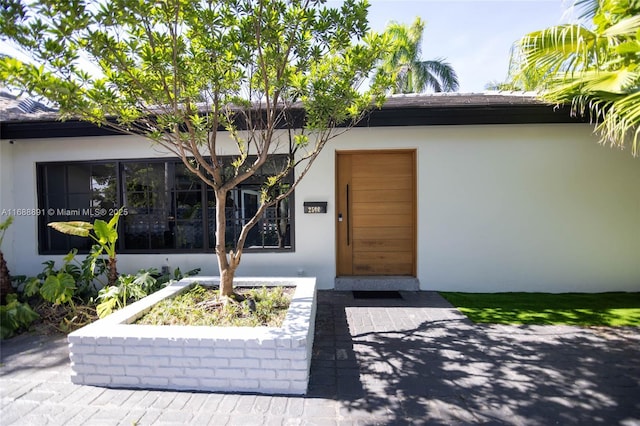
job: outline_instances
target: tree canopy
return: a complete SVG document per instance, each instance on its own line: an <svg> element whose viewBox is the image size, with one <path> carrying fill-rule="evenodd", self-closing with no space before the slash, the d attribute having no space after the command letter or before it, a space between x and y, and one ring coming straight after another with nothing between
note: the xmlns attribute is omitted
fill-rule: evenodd
<svg viewBox="0 0 640 426"><path fill-rule="evenodd" d="M459 84L456 72L451 65L441 58L426 61L422 59L422 42L425 24L418 16L410 26L394 22L388 26L387 31L391 37L393 45L392 53L386 57L380 68L381 72L396 74L396 79L391 93L420 93L430 89L436 92L448 92L458 90Z"/></svg>
<svg viewBox="0 0 640 426"><path fill-rule="evenodd" d="M512 58L511 87L537 90L542 99L555 103L571 103L574 114L589 115L596 124L596 130L601 134L601 142L622 148L630 141L632 155L640 156L640 3L636 0L579 0L575 4L583 10L582 19L586 20L587 24L571 24L552 27L525 35L514 47Z"/></svg>
<svg viewBox="0 0 640 426"><path fill-rule="evenodd" d="M390 47L390 37L370 31L367 20L368 6L367 0L346 0L340 7L327 7L324 0L224 0L214 1L166 0L155 2L136 0L85 1L5 0L0 11L0 37L18 47L29 60L7 57L0 58L0 82L47 99L58 107L62 118L76 118L114 128L120 132L144 136L182 159L186 167L214 189L216 200L216 250L223 287L229 292L247 234L267 208L289 196L327 142L356 123L370 108L383 102L393 77L385 72L373 72ZM255 174L275 152L288 153L286 165L266 176L262 184L262 195L258 212L244 227L233 249L225 248L225 201L228 192ZM220 154L223 146L230 144L236 149L232 158ZM286 180L294 172L293 183Z"/></svg>

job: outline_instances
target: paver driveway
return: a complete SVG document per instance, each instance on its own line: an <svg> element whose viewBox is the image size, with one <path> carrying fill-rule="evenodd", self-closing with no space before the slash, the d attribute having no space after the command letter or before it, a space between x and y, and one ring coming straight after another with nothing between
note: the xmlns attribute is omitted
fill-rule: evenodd
<svg viewBox="0 0 640 426"><path fill-rule="evenodd" d="M63 338L24 336L2 342L2 364L0 368L0 425L80 424L85 425L209 424L213 425L380 424L500 424L533 425L565 424L640 425L640 331L636 328L614 329L601 328L510 326L475 326L434 292L405 292L401 300L355 300L350 292L320 291L319 296L310 387L307 397L300 397L110 389L70 384L67 347Z"/></svg>

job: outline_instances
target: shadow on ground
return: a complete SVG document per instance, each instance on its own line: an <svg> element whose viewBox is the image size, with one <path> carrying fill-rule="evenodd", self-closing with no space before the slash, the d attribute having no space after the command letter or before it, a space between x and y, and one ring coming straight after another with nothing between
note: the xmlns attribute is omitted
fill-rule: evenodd
<svg viewBox="0 0 640 426"><path fill-rule="evenodd" d="M68 353L66 349L68 345L65 335L57 335L53 336L37 334L25 333L18 336L12 337L9 345L6 341L0 343L0 362L3 368L2 375L10 375L18 373L23 375L28 374L32 369L34 372L46 369L55 369L68 366L69 362ZM20 363L10 362L6 365L4 364L16 358L20 358Z"/></svg>
<svg viewBox="0 0 640 426"><path fill-rule="evenodd" d="M640 334L637 329L585 328L558 326L489 326L471 324L436 293L404 293L404 300L354 300L350 292L320 292L318 308L309 398L334 398L340 401L339 416L361 424L466 424L473 423L538 425L561 424L640 424Z"/></svg>

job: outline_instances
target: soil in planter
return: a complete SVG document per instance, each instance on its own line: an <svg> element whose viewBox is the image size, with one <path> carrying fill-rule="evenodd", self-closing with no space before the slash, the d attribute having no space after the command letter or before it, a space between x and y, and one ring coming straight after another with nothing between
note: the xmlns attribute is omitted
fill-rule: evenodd
<svg viewBox="0 0 640 426"><path fill-rule="evenodd" d="M240 297L235 301L224 303L219 299L219 290L197 284L187 291L172 298L161 301L142 317L135 324L160 325L188 325L211 326L263 326L278 327L282 325L288 309L295 288L285 287L236 288L236 293Z"/></svg>

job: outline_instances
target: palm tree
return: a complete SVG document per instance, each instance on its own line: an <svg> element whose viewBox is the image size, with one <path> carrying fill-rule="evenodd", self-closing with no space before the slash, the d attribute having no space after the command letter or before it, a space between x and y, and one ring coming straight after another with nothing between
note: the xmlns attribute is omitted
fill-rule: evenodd
<svg viewBox="0 0 640 426"><path fill-rule="evenodd" d="M582 115L589 114L601 136L601 142L622 148L631 138L631 151L634 156L640 155L640 3L627 0L577 0L576 5L583 8L583 19L591 22L588 26L580 24L561 25L528 34L516 43L511 62L517 64L510 80L515 84L535 81L535 87L542 99L550 102L571 104L574 113Z"/></svg>
<svg viewBox="0 0 640 426"><path fill-rule="evenodd" d="M456 91L459 86L458 78L452 66L441 57L434 60L422 61L421 56L421 49L424 27L424 23L418 16L410 27L394 22L389 25L387 30L393 41L394 49L381 66L381 69L396 76L396 83L391 93L420 93L432 88L436 92Z"/></svg>

